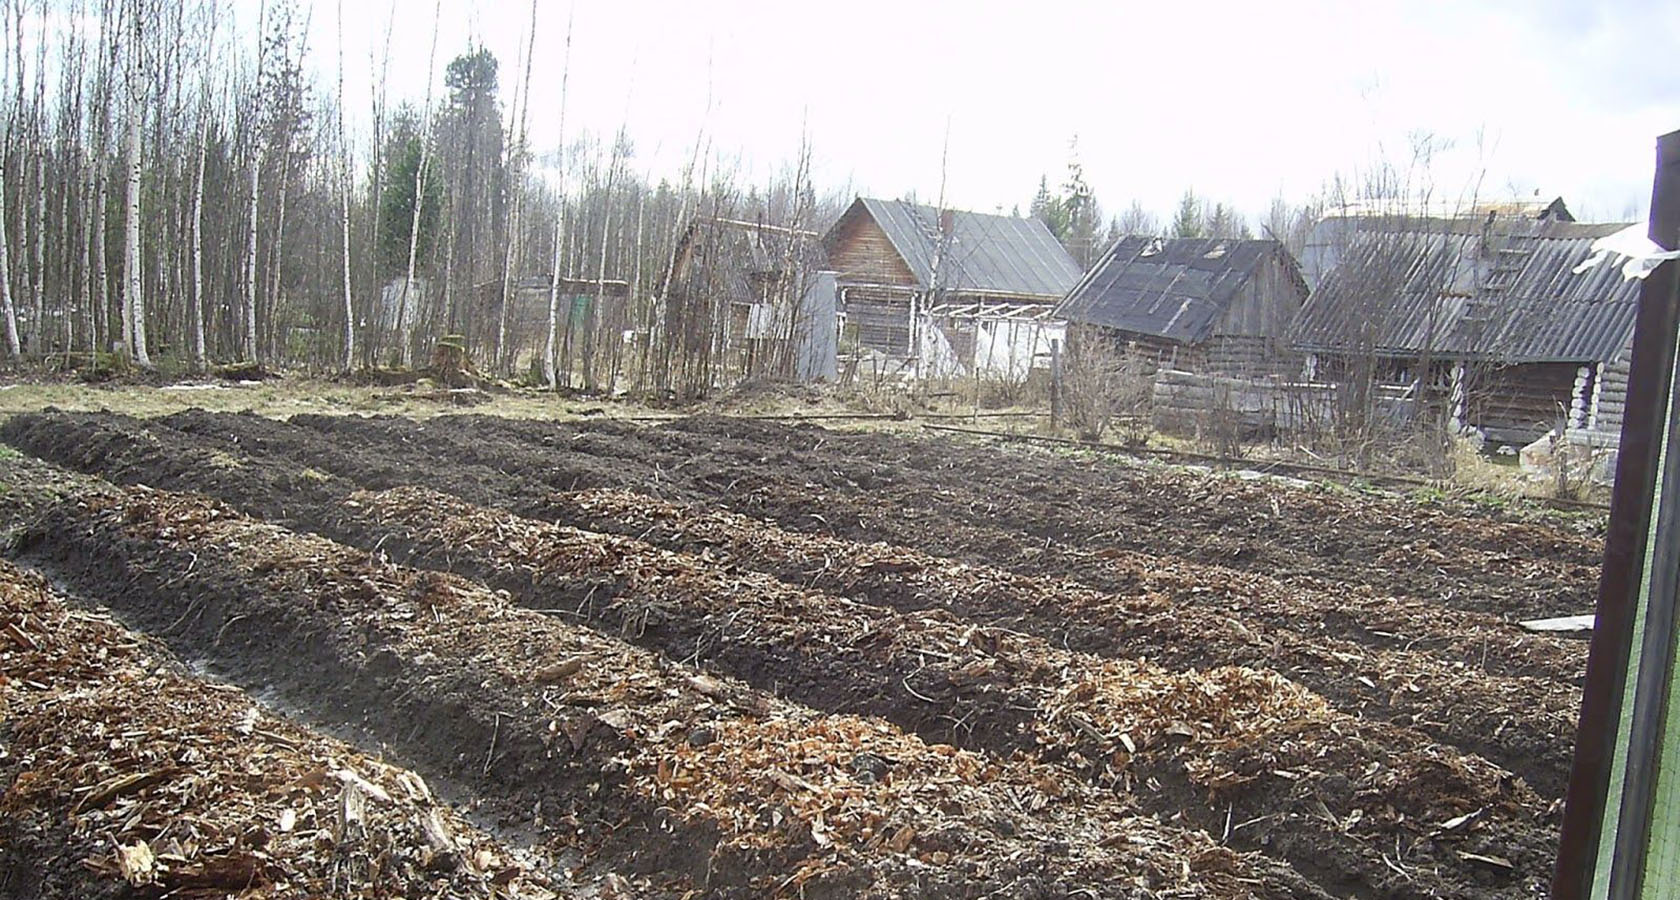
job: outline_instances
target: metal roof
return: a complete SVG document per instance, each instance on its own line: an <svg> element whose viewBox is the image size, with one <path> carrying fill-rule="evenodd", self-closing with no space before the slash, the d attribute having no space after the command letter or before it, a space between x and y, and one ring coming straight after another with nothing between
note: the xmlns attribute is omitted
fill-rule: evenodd
<svg viewBox="0 0 1680 900"><path fill-rule="evenodd" d="M1038 219L949 210L951 234L949 248L939 276L940 287L948 292L1055 298L1061 298L1081 277L1081 268ZM933 207L897 200L859 198L842 222L861 206L876 221L923 288L931 287L940 234L940 211Z"/></svg>
<svg viewBox="0 0 1680 900"><path fill-rule="evenodd" d="M1056 309L1068 321L1094 325L1190 344L1206 339L1238 293L1266 260L1282 253L1292 273L1296 265L1276 240L1200 238L1165 239L1130 235L1117 241Z"/></svg>
<svg viewBox="0 0 1680 900"><path fill-rule="evenodd" d="M1408 356L1430 353L1508 363L1609 361L1630 341L1637 306L1638 284L1623 278L1618 266L1600 265L1576 275L1572 270L1591 256L1592 241L1627 226L1619 224L1594 225L1491 217L1484 220L1411 220L1403 226L1369 226L1348 236L1322 281L1296 319L1292 334L1299 349L1321 352L1370 352L1380 355Z"/></svg>

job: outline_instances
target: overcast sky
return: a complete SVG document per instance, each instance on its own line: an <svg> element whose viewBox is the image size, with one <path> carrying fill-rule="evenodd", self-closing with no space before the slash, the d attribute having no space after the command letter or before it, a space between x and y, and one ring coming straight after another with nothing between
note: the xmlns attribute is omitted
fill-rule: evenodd
<svg viewBox="0 0 1680 900"><path fill-rule="evenodd" d="M1061 180L1075 135L1087 179L1110 214L1137 199L1164 217L1186 186L1257 216L1275 195L1304 200L1336 172L1353 173L1382 158L1404 163L1411 134L1428 133L1454 143L1434 172L1438 196L1464 192L1481 172L1480 195L1563 195L1580 215L1607 220L1643 212L1649 196L1654 135L1680 127L1680 1L1494 0L1487 2L943 2L848 0L844 3L539 0L531 111L532 140L539 148L555 144L567 17L574 30L566 130L609 133L624 123L638 148L634 166L656 176L677 174L703 125L715 150L737 161L745 178L764 182L795 154L803 121L813 140L819 189L850 186L855 193L932 199L939 193L941 150L949 130L948 202L981 211L1027 206L1042 174ZM503 103L511 101L531 8L525 1L443 0L434 90L447 60L480 41L501 59ZM393 99L425 97L433 0L397 0L388 88ZM368 110L371 64L383 42L392 0L350 0L343 15L351 111ZM335 82L336 0L314 0L312 39L322 85ZM258 0L241 0L240 27L254 25Z"/></svg>

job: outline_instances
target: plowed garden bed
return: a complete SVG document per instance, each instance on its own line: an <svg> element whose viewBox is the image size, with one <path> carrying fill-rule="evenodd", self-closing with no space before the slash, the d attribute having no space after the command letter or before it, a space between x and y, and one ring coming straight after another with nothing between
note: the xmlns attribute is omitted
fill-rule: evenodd
<svg viewBox="0 0 1680 900"><path fill-rule="evenodd" d="M1525 897L1547 882L1585 657L1583 641L1522 631L1514 619L1589 607L1600 543L1592 523L886 434L857 434L712 418L649 427L609 421L560 425L466 416L426 421L299 416L288 422L192 411L154 420L52 412L14 417L0 438L30 456L1 480L20 536L13 554L176 650L447 783L572 875L549 888L656 896L1166 896Z"/></svg>

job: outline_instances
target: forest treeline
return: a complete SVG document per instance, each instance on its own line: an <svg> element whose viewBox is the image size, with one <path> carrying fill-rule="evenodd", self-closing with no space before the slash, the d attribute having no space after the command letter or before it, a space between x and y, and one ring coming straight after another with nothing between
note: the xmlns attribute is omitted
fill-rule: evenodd
<svg viewBox="0 0 1680 900"><path fill-rule="evenodd" d="M669 389L677 371L691 392L709 377L685 359L727 309L695 318L692 303L667 302L674 254L695 220L763 223L808 244L840 213L850 196L812 185L808 142L766 183L748 183L701 129L679 176L654 179L639 163L631 136L566 129L565 108L527 108L530 48L540 28L547 47L571 42L568 23L531 21L511 72L483 46L444 47L435 29L427 85L442 76L436 95L391 97L384 85L414 82L420 73L390 71L390 42L375 48L372 96L344 96L342 34L330 48L309 44L310 8L291 0L265 0L256 25L237 32L230 0L9 0L5 3L4 138L0 154L0 291L7 361L79 367L114 362L198 371L232 361L325 371L420 363L440 338L456 335L479 366L492 373L599 389ZM1031 208L1087 264L1119 230L1162 231L1138 205L1105 222L1075 163L1055 192L1044 182ZM1188 194L1172 232L1248 233L1240 216ZM532 121L559 125L559 142L537 147L528 138ZM810 260L810 246L780 247L788 259ZM1299 212L1284 206L1273 214L1296 228Z"/></svg>

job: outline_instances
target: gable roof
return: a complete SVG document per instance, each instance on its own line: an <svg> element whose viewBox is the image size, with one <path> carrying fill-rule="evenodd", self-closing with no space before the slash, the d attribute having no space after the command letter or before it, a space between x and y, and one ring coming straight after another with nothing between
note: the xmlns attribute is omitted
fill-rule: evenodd
<svg viewBox="0 0 1680 900"><path fill-rule="evenodd" d="M1408 356L1426 352L1505 363L1609 361L1630 338L1637 307L1638 283L1624 279L1617 265L1599 265L1578 274L1572 270L1592 256L1591 242L1627 226L1620 224L1587 224L1490 217L1482 221L1427 219L1368 226L1347 237L1321 283L1298 316L1292 330L1296 345L1302 350Z"/></svg>
<svg viewBox="0 0 1680 900"><path fill-rule="evenodd" d="M1207 338L1237 295L1266 261L1282 257L1302 299L1307 293L1293 259L1278 241L1255 239L1183 238L1167 239L1129 235L1116 242L1057 307L1057 314L1071 322L1090 324L1193 345Z"/></svg>
<svg viewBox="0 0 1680 900"><path fill-rule="evenodd" d="M949 210L951 234L949 248L939 276L940 286L948 292L1059 298L1082 276L1081 268L1038 219ZM933 207L900 200L858 198L829 233L832 240L855 215L868 215L876 222L924 290L933 284L940 232L940 211Z"/></svg>

